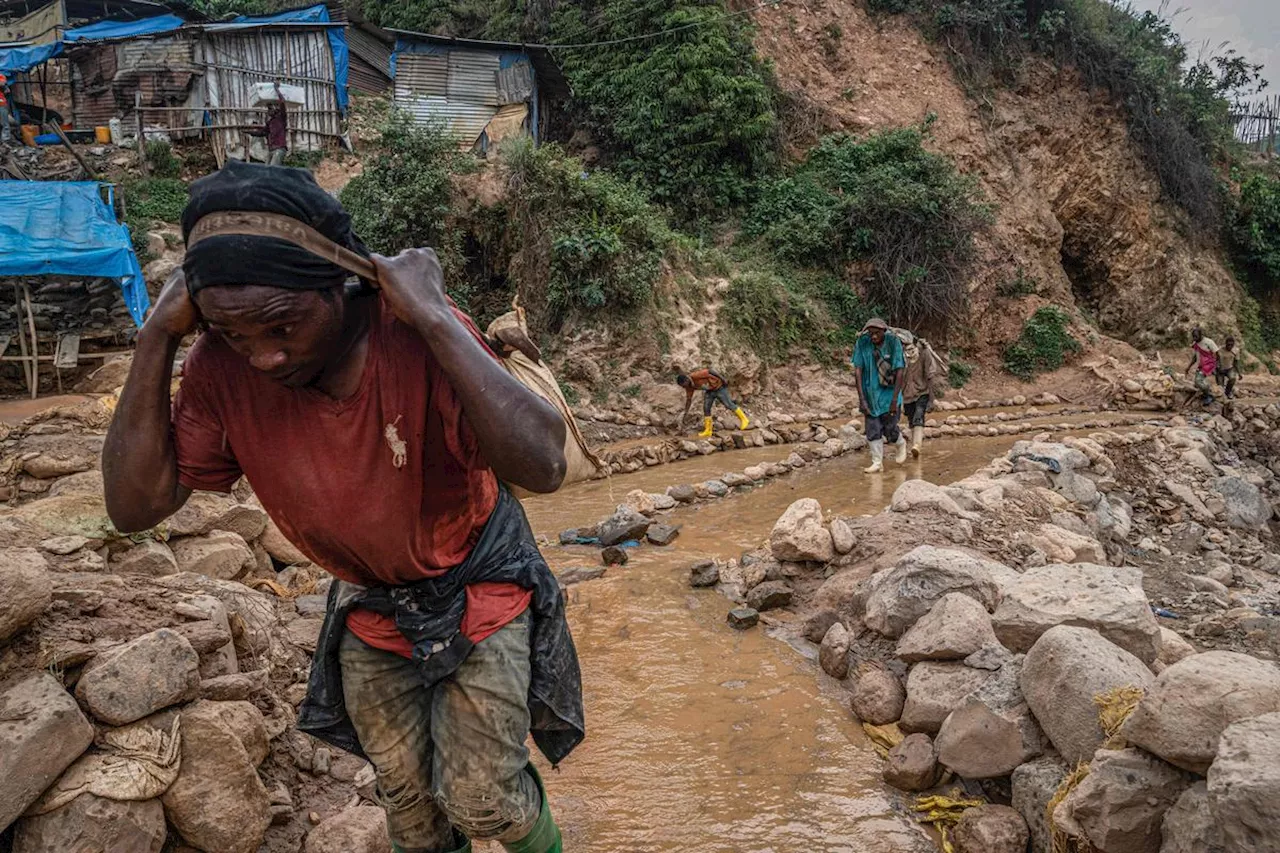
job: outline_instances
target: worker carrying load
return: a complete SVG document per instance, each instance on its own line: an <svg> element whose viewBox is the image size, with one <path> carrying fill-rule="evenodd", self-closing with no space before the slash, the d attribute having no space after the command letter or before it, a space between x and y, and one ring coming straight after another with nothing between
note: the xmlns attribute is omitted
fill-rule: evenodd
<svg viewBox="0 0 1280 853"><path fill-rule="evenodd" d="M690 411L695 391L703 390L704 430L697 437L708 438L714 434L713 419L711 415L713 405L718 402L736 415L739 421L740 429L746 430L750 423L740 404L732 399L728 389L728 381L719 373L708 368L695 370L688 374L677 374L676 383L686 391L686 403L680 421L682 427Z"/></svg>
<svg viewBox="0 0 1280 853"><path fill-rule="evenodd" d="M906 461L907 445L901 433L899 424L903 385L906 365L902 343L882 319L872 318L867 322L856 341L851 360L854 368L860 411L864 416L865 434L868 441L872 463L865 470L867 474L883 472L885 442L897 446L895 461L900 464Z"/></svg>
<svg viewBox="0 0 1280 853"><path fill-rule="evenodd" d="M584 738L580 671L559 588L535 543L523 510L503 482L541 493L556 490L564 476L565 421L556 409L505 369L473 323L446 296L441 268L431 249L411 249L391 258L368 255L340 204L321 189L307 171L234 162L194 184L182 223L188 253L138 335L135 358L103 451L107 510L120 531L147 530L180 508L193 490L229 491L243 474L284 536L334 576L298 728L372 761L393 847L401 853L470 852L471 839L498 841L508 852L549 853L563 848L541 779L529 760L528 735L554 766ZM181 340L199 327L205 329L187 356L180 390L170 404L171 366ZM351 270L361 270L364 287L345 286Z"/></svg>
<svg viewBox="0 0 1280 853"><path fill-rule="evenodd" d="M901 341L906 365L902 389L903 410L911 429L911 454L916 457L921 456L926 416L931 403L945 393L945 378L947 370L943 361L926 340L905 329L893 328L889 330Z"/></svg>

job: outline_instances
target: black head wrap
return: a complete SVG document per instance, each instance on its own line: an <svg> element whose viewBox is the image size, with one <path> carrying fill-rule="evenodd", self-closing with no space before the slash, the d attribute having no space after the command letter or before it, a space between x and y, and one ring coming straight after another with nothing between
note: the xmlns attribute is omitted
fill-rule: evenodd
<svg viewBox="0 0 1280 853"><path fill-rule="evenodd" d="M350 218L338 201L321 188L308 170L245 163L233 160L220 170L191 184L190 200L182 216L183 239L188 241L193 228L203 216L220 211L241 211L280 214L300 221L334 242L367 257L369 253L351 227ZM205 287L227 285L260 285L299 290L325 289L340 285L351 275L341 267L289 241L271 237L243 235L208 236L187 249L183 266L187 287L192 296Z"/></svg>

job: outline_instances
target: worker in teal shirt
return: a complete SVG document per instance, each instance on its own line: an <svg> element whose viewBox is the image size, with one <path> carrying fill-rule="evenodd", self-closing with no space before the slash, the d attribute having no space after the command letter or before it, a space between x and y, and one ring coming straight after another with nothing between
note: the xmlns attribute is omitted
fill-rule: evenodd
<svg viewBox="0 0 1280 853"><path fill-rule="evenodd" d="M878 318L872 318L867 323L857 339L852 358L859 400L859 408L865 419L865 435L869 443L872 463L865 471L870 474L883 471L884 446L886 441L897 446L896 461L903 464L906 460L907 445L899 426L901 398L906 366L902 344L899 338L890 331L886 323Z"/></svg>

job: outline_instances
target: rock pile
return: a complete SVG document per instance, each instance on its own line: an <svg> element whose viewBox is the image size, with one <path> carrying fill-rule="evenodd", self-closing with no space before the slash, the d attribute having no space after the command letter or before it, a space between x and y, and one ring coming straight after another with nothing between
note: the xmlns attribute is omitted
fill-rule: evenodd
<svg viewBox="0 0 1280 853"><path fill-rule="evenodd" d="M959 851L989 850L996 833L1021 851L1028 837L1035 853L1054 849L1052 838L1108 853L1262 850L1280 836L1280 810L1272 801L1280 786L1280 666L1280 559L1270 559L1280 482L1268 431L1280 429L1280 407L1151 431L1023 441L974 475L945 488L921 482L904 484L879 516L825 522L817 502L801 499L785 512L769 537L769 547L721 570L721 588L737 600L780 581L794 588L823 671L849 686L853 711L865 724L896 732L884 771L886 782L909 791L927 790L940 779L1006 780L989 789L1011 791L1012 807L996 818L975 813L953 838ZM1160 620L1193 636L1248 647L1201 652ZM1209 626L1226 622L1246 626L1245 640Z"/></svg>
<svg viewBox="0 0 1280 853"><path fill-rule="evenodd" d="M141 536L121 537L106 516L97 459L110 400L45 413L0 437L1 468L11 504L0 513L0 704L0 814L0 831L11 827L13 853L63 853L70 850L193 850L221 853L300 849L313 824L309 815L336 819L373 796L373 770L352 755L337 758L294 726L322 616L327 580L279 534L247 488L229 496L199 494L162 526Z"/></svg>

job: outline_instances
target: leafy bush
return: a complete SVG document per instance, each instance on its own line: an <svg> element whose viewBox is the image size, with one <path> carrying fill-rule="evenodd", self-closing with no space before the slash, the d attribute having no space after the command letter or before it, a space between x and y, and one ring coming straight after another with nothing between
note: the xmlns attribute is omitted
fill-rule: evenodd
<svg viewBox="0 0 1280 853"><path fill-rule="evenodd" d="M846 354L868 319L882 312L866 303L849 285L831 273L791 268L754 255L745 258L740 270L732 275L720 316L725 319L743 344L773 363L785 362L793 348L804 347L817 360L831 363Z"/></svg>
<svg viewBox="0 0 1280 853"><path fill-rule="evenodd" d="M774 252L789 262L840 271L851 261L869 261L875 273L867 292L871 302L884 307L895 320L912 325L946 322L963 314L968 291L961 275L971 256L973 233L990 218L975 180L957 172L950 160L923 149L924 128L906 128L877 133L861 141L844 133L825 137L790 174L765 183L746 223L746 234L760 237Z"/></svg>
<svg viewBox="0 0 1280 853"><path fill-rule="evenodd" d="M672 206L685 219L723 212L746 201L752 180L774 167L776 155L776 113L769 72L753 51L750 28L743 16L727 16L723 0L588 0L561 5L551 20L556 44L591 43L680 28L662 36L599 47L556 51L574 90L573 109L580 124L593 132L613 155L613 166L625 177L639 179L657 202Z"/></svg>
<svg viewBox="0 0 1280 853"><path fill-rule="evenodd" d="M1035 295L1039 289L1038 281L1033 277L1028 275L1023 268L1019 267L1014 277L1000 281L996 287L998 295L1008 298L1017 298L1022 296Z"/></svg>
<svg viewBox="0 0 1280 853"><path fill-rule="evenodd" d="M1009 372L1025 381L1032 379L1038 372L1055 370L1063 365L1067 354L1077 352L1081 349L1079 342L1067 331L1069 317L1062 309L1052 306L1039 308L1025 323L1020 338L1006 347L1003 354L1004 367Z"/></svg>
<svg viewBox="0 0 1280 853"><path fill-rule="evenodd" d="M187 185L179 179L157 177L138 180L125 185L124 190L126 210L129 218L144 221L156 220L171 223L180 222L181 215L187 204L189 196Z"/></svg>
<svg viewBox="0 0 1280 853"><path fill-rule="evenodd" d="M154 178L176 178L180 176L182 163L172 152L170 143L160 140L148 140L145 146L145 155L151 174Z"/></svg>
<svg viewBox="0 0 1280 853"><path fill-rule="evenodd" d="M1265 290L1271 291L1280 286L1280 172L1255 171L1241 181L1239 201L1232 233L1233 242L1238 255L1253 274L1260 280Z"/></svg>
<svg viewBox="0 0 1280 853"><path fill-rule="evenodd" d="M412 3L401 0L360 0L356 5L365 17L383 26L454 36L505 41L517 41L527 39L541 40L542 33L535 28L526 29L526 22L530 21L539 4L536 0L435 0L416 0Z"/></svg>
<svg viewBox="0 0 1280 853"><path fill-rule="evenodd" d="M535 327L556 330L570 314L634 308L649 303L666 252L676 245L676 236L660 213L637 186L605 172L585 173L580 160L567 156L557 144L535 147L530 139L514 140L503 147L501 163L508 189L501 234L494 238L504 245L511 259L510 272Z"/></svg>
<svg viewBox="0 0 1280 853"><path fill-rule="evenodd" d="M1245 345L1249 351L1261 358L1267 354L1280 349L1280 313L1271 308L1263 308L1253 297L1245 296L1241 300L1238 319Z"/></svg>
<svg viewBox="0 0 1280 853"><path fill-rule="evenodd" d="M408 114L394 112L380 127L379 150L360 175L351 180L342 191L340 200L352 218L354 228L371 250L383 254L394 254L406 248L428 246L435 248L450 279L460 272L463 265L459 236L448 227L453 176L475 170L475 161L460 151L456 142L441 126L416 126Z"/></svg>
<svg viewBox="0 0 1280 853"><path fill-rule="evenodd" d="M968 383L974 371L974 366L958 358L956 353L953 352L948 365L948 381L951 387L955 389L961 389Z"/></svg>

